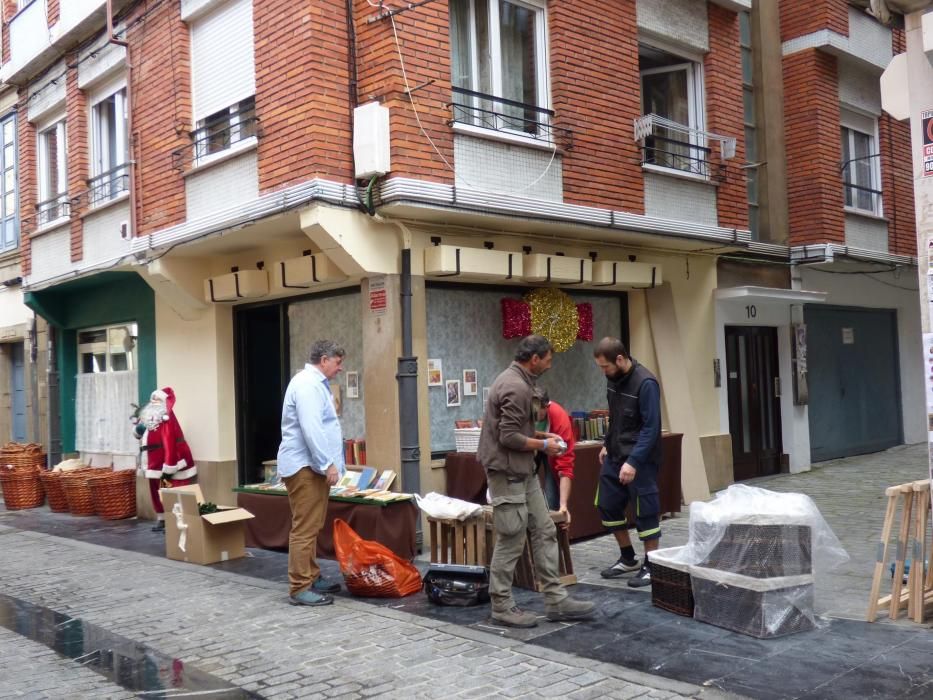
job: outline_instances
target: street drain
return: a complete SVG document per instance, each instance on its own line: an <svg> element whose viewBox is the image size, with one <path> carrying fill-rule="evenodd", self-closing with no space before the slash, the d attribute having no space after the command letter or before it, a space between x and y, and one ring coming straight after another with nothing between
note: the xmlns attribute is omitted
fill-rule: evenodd
<svg viewBox="0 0 933 700"><path fill-rule="evenodd" d="M193 696L210 700L261 700L262 696L245 690L184 663L181 659L173 659L149 647L77 618L0 593L0 625L27 638L38 642L145 699L182 698Z"/></svg>

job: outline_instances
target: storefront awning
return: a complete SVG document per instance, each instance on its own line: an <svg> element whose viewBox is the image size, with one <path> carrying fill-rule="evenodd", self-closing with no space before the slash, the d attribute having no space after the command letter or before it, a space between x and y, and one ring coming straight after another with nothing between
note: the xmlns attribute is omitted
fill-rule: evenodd
<svg viewBox="0 0 933 700"><path fill-rule="evenodd" d="M828 293L820 291L811 291L751 286L737 287L718 289L714 292L714 296L717 301L734 301L749 304L763 305L770 304L777 305L825 303Z"/></svg>

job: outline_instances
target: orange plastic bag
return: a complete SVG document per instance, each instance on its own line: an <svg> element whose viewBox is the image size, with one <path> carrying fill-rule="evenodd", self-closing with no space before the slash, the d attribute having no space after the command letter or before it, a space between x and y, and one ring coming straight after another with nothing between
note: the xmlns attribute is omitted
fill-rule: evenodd
<svg viewBox="0 0 933 700"><path fill-rule="evenodd" d="M368 597L403 597L420 591L422 587L421 575L415 566L399 557L382 544L362 539L346 522L339 518L334 520L333 537L337 559L348 590L351 594Z"/></svg>

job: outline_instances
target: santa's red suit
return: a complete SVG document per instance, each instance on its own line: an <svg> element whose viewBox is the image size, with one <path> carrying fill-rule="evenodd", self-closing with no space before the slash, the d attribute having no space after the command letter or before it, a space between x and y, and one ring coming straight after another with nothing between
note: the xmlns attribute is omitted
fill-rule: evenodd
<svg viewBox="0 0 933 700"><path fill-rule="evenodd" d="M169 387L152 392L149 404L141 410L135 431L138 438L145 432L145 443L140 449L146 456L144 468L145 476L149 479L152 502L159 521L164 520L164 511L159 491L162 482L166 481L169 487L186 485L194 482L197 469L190 450L173 409L176 401L174 391Z"/></svg>

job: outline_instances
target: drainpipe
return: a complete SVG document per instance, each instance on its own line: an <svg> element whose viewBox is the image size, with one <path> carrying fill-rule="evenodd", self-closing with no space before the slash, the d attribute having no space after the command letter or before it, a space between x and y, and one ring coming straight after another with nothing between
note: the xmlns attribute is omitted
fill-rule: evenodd
<svg viewBox="0 0 933 700"><path fill-rule="evenodd" d="M57 336L56 327L50 324L47 328L47 338L48 358L47 363L48 411L48 446L47 451L48 463L50 467L60 462L62 455L60 405L60 384L57 363Z"/></svg>
<svg viewBox="0 0 933 700"><path fill-rule="evenodd" d="M405 490L410 493L420 493L420 461L417 357L413 356L412 322L411 249L406 246L401 252L402 269L400 283L402 335L402 356L398 358L398 373L401 459L402 483ZM423 540L420 517L417 521L416 546L420 549Z"/></svg>
<svg viewBox="0 0 933 700"><path fill-rule="evenodd" d="M41 443L40 413L39 404L38 359L38 348L37 344L38 338L37 316L34 310L30 324L29 333L29 348L30 380L32 427L30 434L30 442ZM49 463L49 467L54 466Z"/></svg>
<svg viewBox="0 0 933 700"><path fill-rule="evenodd" d="M136 163L135 157L136 143L136 135L133 129L133 103L132 99L133 77L133 67L131 59L131 50L128 42L117 37L114 32L112 5L112 0L106 0L107 32L108 43L124 47L126 52L127 79L126 94L126 106L127 136L129 140L129 159L128 163L130 219L130 236L135 237L137 233Z"/></svg>

